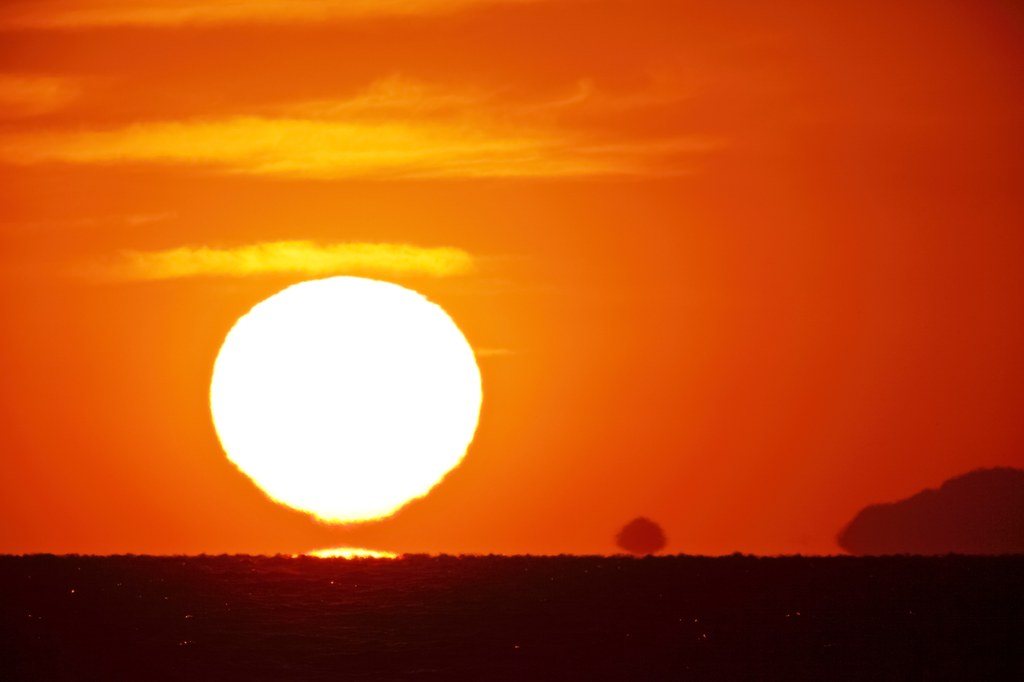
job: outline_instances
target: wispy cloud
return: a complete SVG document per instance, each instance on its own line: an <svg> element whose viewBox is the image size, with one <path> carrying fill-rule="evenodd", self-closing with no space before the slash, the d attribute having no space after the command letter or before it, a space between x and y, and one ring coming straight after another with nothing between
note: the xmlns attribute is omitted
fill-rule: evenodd
<svg viewBox="0 0 1024 682"><path fill-rule="evenodd" d="M221 120L139 124L114 130L9 134L0 136L0 160L9 164L30 165L51 162L82 164L151 163L159 164L203 166L235 173L315 179L378 178L505 177L556 177L646 173L652 160L665 155L706 151L717 143L697 137L666 140L605 143L543 129L505 129L484 124L431 122L354 122L246 117Z"/></svg>
<svg viewBox="0 0 1024 682"><path fill-rule="evenodd" d="M201 246L188 246L159 251L125 251L115 262L83 269L78 272L96 278L133 281L177 279L195 277L241 277L280 274L323 276L349 274L418 275L441 277L469 274L475 267L475 260L467 251L450 247L428 248L405 244L371 243L347 243L321 244L309 241L278 241L224 248Z"/></svg>
<svg viewBox="0 0 1024 682"><path fill-rule="evenodd" d="M543 104L503 101L496 94L467 89L437 87L393 76L345 98L280 104L249 116L147 122L106 130L58 129L0 133L0 162L19 165L49 163L94 164L142 163L198 167L229 173L311 179L380 178L567 177L664 174L679 170L664 161L715 149L721 143L702 136L618 139L559 126L559 112L593 103L598 112L606 107L589 84L569 98Z"/></svg>
<svg viewBox="0 0 1024 682"><path fill-rule="evenodd" d="M479 110L493 105L493 94L470 88L444 88L396 74L375 81L363 90L355 93L351 97L291 102L276 107L267 113L300 118L325 119L372 119L419 116L453 116L470 109Z"/></svg>
<svg viewBox="0 0 1024 682"><path fill-rule="evenodd" d="M8 119L25 118L49 113L62 109L79 96L79 86L68 79L44 76L8 74L0 74L0 119Z"/></svg>
<svg viewBox="0 0 1024 682"><path fill-rule="evenodd" d="M72 229L86 229L112 227L128 227L139 228L165 222L175 218L176 214L172 212L154 213L137 213L91 216L45 220L25 221L19 221L0 223L0 229L31 231L40 231Z"/></svg>
<svg viewBox="0 0 1024 682"><path fill-rule="evenodd" d="M534 2L538 0L201 0L31 0L11 3L0 11L0 24L34 28L72 28L114 26L169 26L241 23L292 23L355 19L365 17L437 14L457 11L476 6Z"/></svg>

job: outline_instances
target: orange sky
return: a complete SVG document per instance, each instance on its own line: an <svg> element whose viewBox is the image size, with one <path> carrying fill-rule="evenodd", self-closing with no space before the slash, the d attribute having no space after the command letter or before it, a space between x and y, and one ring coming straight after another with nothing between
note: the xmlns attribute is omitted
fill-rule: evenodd
<svg viewBox="0 0 1024 682"><path fill-rule="evenodd" d="M662 523L672 552L836 553L835 534L865 504L897 499L979 466L1024 466L1024 201L1024 10L1011 1L703 2L656 0L411 0L399 3L303 1L33 0L0 7L0 511L0 552L291 552L338 544L427 552L611 552L617 528L639 514ZM478 435L463 464L429 495L388 520L352 530L329 528L271 502L223 457L209 418L207 398L213 358L235 318L292 281L329 274L368 274L414 287L448 309L480 356L485 398ZM257 251L258 268L237 265Z"/></svg>

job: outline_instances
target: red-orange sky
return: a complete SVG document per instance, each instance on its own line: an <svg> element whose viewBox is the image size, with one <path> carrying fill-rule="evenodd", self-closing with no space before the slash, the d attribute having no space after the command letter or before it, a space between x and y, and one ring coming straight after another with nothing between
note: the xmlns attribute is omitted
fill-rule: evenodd
<svg viewBox="0 0 1024 682"><path fill-rule="evenodd" d="M866 504L902 498L978 466L1024 465L1024 9L1008 1L716 2L653 0L412 0L402 3L303 1L36 0L3 3L0 16L0 552L180 553L291 552L345 543L397 551L611 553L616 530L641 514L663 525L673 553L833 553L838 530ZM429 495L386 521L347 531L327 527L271 502L224 458L211 423L207 399L213 360L228 328L252 305L290 283L324 274L364 274L410 285L446 307L479 354L485 397L478 434L463 464ZM439 271L339 258L321 272L298 271L278 254L281 241L302 241L311 257L363 243L456 249L473 267ZM263 244L257 268L242 268L237 249Z"/></svg>

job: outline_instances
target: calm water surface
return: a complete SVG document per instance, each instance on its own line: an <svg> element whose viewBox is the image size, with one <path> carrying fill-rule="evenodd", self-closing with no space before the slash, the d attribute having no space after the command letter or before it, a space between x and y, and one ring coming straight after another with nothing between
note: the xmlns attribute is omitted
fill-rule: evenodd
<svg viewBox="0 0 1024 682"><path fill-rule="evenodd" d="M396 560L333 560L279 557L31 557L0 557L0 680L748 680L1024 679L1024 557L867 558L533 557L407 557Z"/></svg>

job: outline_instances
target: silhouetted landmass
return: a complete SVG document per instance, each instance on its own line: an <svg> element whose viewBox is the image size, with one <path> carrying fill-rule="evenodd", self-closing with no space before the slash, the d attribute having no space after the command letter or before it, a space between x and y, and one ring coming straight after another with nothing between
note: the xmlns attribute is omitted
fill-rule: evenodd
<svg viewBox="0 0 1024 682"><path fill-rule="evenodd" d="M278 557L0 557L0 680L526 680L1020 680L1024 671L1024 557L757 558L753 557L408 557L398 560L330 560Z"/></svg>
<svg viewBox="0 0 1024 682"><path fill-rule="evenodd" d="M873 505L862 510L838 536L839 545L849 553L861 555L910 554L937 555L951 553L974 554L1005 554L1024 553L1024 471L1010 468L979 469L947 481L937 490L925 490L907 499L893 503Z"/></svg>
<svg viewBox="0 0 1024 682"><path fill-rule="evenodd" d="M616 544L627 552L638 555L649 555L657 552L664 548L666 540L663 530L658 524L644 517L638 517L624 526L616 536Z"/></svg>

